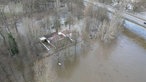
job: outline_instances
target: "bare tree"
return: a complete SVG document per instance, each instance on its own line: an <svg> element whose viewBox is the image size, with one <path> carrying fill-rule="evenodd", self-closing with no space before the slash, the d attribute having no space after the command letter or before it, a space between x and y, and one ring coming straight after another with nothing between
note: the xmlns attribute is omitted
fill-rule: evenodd
<svg viewBox="0 0 146 82"><path fill-rule="evenodd" d="M84 6L84 1L82 0L68 0L67 3L69 11L70 13L71 11L71 14L79 19L82 18L83 14Z"/></svg>
<svg viewBox="0 0 146 82"><path fill-rule="evenodd" d="M89 5L85 10L85 16L86 28L85 26L86 31L90 36L92 38L94 37L92 36L97 37L104 42L109 42L114 39L118 36L118 33L120 33L121 26L123 22L122 23L122 18L120 12L117 11L114 15L113 13L111 20L110 18L109 20L108 13L107 9L98 7L98 8L92 5Z"/></svg>
<svg viewBox="0 0 146 82"><path fill-rule="evenodd" d="M72 24L73 24L74 21L72 15L70 13L69 16L68 16L66 21L65 24L67 25L68 24L69 25L69 29L70 29Z"/></svg>
<svg viewBox="0 0 146 82"><path fill-rule="evenodd" d="M112 0L95 0L93 1L97 1L101 3L110 4L112 3Z"/></svg>

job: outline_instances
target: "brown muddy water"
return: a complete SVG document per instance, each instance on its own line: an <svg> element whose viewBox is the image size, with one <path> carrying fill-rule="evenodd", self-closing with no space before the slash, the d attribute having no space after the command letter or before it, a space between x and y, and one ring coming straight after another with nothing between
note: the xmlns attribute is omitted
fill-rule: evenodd
<svg viewBox="0 0 146 82"><path fill-rule="evenodd" d="M102 42L92 42L88 45L82 45L88 47L84 50L82 50L84 52L81 54L77 54L74 60L71 62L66 61L66 63L64 62L62 67L57 65L57 63L56 56L52 56L46 59L50 61L49 65L47 66L51 68L43 71L45 71L44 73L49 75L46 77L45 78L49 80L43 82L146 82L146 49L144 46L146 41L142 40L140 40L134 36L130 34L128 33L130 32L125 32L116 39L118 40L113 41L110 45L106 44L107 45L100 43ZM76 49L79 51L81 51L80 50ZM44 78L43 76L42 80Z"/></svg>

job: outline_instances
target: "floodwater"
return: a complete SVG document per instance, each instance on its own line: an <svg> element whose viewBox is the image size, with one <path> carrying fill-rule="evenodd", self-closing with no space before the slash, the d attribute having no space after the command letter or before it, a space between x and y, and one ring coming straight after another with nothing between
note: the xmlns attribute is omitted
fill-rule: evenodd
<svg viewBox="0 0 146 82"><path fill-rule="evenodd" d="M38 64L35 66L36 70L41 70L44 72L42 73L38 73L36 82L42 82L40 81L47 82L146 82L146 36L144 36L146 31L142 28L135 25L127 21L126 21L124 25L125 25L125 29L118 38L113 41L109 44L104 44L103 42L96 40L92 39L85 43L78 44L76 47L69 48L64 52L62 51L50 57L45 58L44 60L45 60L44 64L40 63L39 65L43 65L43 68L36 68ZM42 74L44 75L39 75Z"/></svg>
<svg viewBox="0 0 146 82"><path fill-rule="evenodd" d="M126 29L130 30L131 31L137 35L138 36L146 40L146 29L144 27L140 26L128 21L125 21L124 25Z"/></svg>
<svg viewBox="0 0 146 82"><path fill-rule="evenodd" d="M65 64L65 67L68 69L62 68L57 68L62 70L57 70L53 67L52 72L56 72L56 80L52 82L146 82L146 48L145 48L138 43L140 43L144 45L146 41L142 40L139 40L138 36L133 36L131 32L127 31L125 31L114 41L110 44L106 44L106 45L101 42L96 41L92 42L91 41L89 45L87 45L88 48L81 54L78 55L79 59L71 63Z"/></svg>
<svg viewBox="0 0 146 82"><path fill-rule="evenodd" d="M146 82L146 38L146 31L142 28L135 25L127 21L125 23L126 30L115 40L110 44L104 44L101 42L97 40L92 41L92 39L86 44L82 43L82 44L79 48L77 45L76 49L72 49L58 56L52 56L50 57L45 59L45 64L40 63L39 65L46 65L39 69L40 70L44 71L40 77L39 75L39 71L38 74L37 79L42 79L43 82L54 82ZM68 55L66 54L76 54L74 55L66 56ZM25 31L20 33L25 34ZM73 51L77 52L78 53L72 53ZM58 63L61 63L61 66L58 65ZM36 64L36 71L38 68ZM43 70L44 68L48 68L44 70ZM38 80L38 82L42 82L40 81ZM72 52L68 52L71 51L72 51ZM52 78L54 79L49 79Z"/></svg>

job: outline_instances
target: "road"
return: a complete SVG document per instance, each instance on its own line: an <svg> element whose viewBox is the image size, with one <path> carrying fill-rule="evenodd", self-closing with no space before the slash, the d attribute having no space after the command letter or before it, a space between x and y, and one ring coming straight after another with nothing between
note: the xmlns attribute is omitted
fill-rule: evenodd
<svg viewBox="0 0 146 82"><path fill-rule="evenodd" d="M126 12L122 12L124 13L121 13L122 17L127 20L141 26L145 28L146 28L146 25L143 23L146 22L146 19L142 19L144 18L138 16L131 13ZM108 5L102 4L104 3L93 2L85 0L83 0L87 3L92 4L96 6L106 8L109 12L114 13L119 11L117 10L113 7Z"/></svg>

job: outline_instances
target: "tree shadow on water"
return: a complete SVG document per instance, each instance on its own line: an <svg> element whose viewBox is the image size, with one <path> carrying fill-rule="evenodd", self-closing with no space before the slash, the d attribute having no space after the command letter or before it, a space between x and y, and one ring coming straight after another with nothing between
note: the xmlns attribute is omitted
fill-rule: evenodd
<svg viewBox="0 0 146 82"><path fill-rule="evenodd" d="M99 47L97 49L97 55L100 60L102 59L103 60L108 60L109 58L112 54L112 53L116 48L118 41L118 39L113 39L115 40L111 40L113 41L109 43L105 43L101 41L99 41Z"/></svg>
<svg viewBox="0 0 146 82"><path fill-rule="evenodd" d="M52 60L53 69L56 73L59 78L67 78L71 77L72 74L75 69L78 65L80 60L79 53L74 50L76 49L73 48L71 49L67 49L64 51L62 51L58 53L55 55L54 56Z"/></svg>

